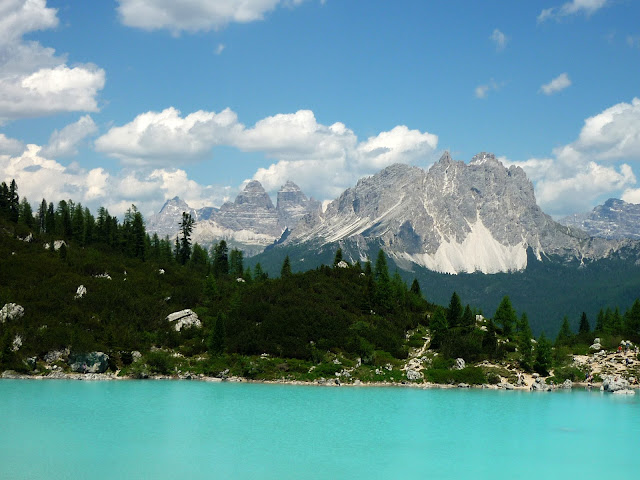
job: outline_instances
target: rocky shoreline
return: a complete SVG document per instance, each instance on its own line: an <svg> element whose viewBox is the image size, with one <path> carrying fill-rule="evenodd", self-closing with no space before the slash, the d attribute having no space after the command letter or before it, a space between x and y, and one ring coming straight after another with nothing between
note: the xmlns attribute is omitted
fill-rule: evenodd
<svg viewBox="0 0 640 480"><path fill-rule="evenodd" d="M198 381L216 383L241 383L287 385L337 387L391 387L429 389L457 389L461 388L526 391L544 391L569 390L573 388L588 389L617 392L633 395L640 385L621 384L619 388L612 390L606 389L606 382L589 383L568 381L560 385L545 385L543 377L538 377L543 386L536 388L528 384L514 385L504 381L495 385L485 384L481 385L457 384L440 384L428 382L419 383L413 382L363 382L357 379L352 382L341 382L337 379L319 379L311 382L305 381L281 379L275 380L257 380L240 377L214 377L202 375L150 375L143 380L177 380ZM11 371L5 371L0 375L0 379L39 380L66 380L89 381L116 381L141 380L132 376L120 376L116 373L70 373L57 371L44 375L31 375L21 374Z"/></svg>

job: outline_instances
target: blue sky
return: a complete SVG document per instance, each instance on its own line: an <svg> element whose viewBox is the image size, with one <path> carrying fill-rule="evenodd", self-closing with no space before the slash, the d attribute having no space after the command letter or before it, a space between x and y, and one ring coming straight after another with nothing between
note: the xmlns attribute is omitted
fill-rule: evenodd
<svg viewBox="0 0 640 480"><path fill-rule="evenodd" d="M279 0L124 0L92 2L40 0L4 0L0 9L0 180L17 179L21 194L33 202L71 198L93 208L103 205L119 215L133 202L147 215L158 210L165 200L179 194L193 206L216 205L233 198L246 180L256 178L273 194L289 178L319 200L332 199L359 179L397 161L427 167L448 149L455 159L468 162L476 152L491 151L506 163L522 166L534 183L538 200L545 211L556 216L587 210L611 196L640 203L640 3L632 0L551 0L538 2Z"/></svg>

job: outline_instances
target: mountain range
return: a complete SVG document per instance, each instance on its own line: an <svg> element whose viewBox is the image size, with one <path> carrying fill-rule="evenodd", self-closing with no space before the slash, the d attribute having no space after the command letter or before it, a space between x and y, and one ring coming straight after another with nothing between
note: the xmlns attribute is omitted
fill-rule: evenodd
<svg viewBox="0 0 640 480"><path fill-rule="evenodd" d="M593 326L598 310L606 306L628 308L640 291L640 207L612 199L589 214L556 221L542 211L536 202L533 186L523 170L516 166L505 167L493 154L483 152L473 157L469 163L453 160L447 152L427 170L402 164L392 165L369 177L363 178L321 210L320 203L306 197L294 183L287 182L278 193L275 207L258 181L249 182L234 202L215 208L194 210L177 198L168 201L159 214L149 218L147 230L175 236L182 211L190 211L196 221L193 239L206 245L224 238L230 245L244 250L250 266L258 262L272 275L277 275L286 255L294 270L305 270L332 262L336 249L341 248L345 259L351 262L375 259L379 250L383 248L391 263L406 280L418 279L427 298L445 305L454 290L468 303L491 315L504 295L509 295L516 309L527 312L534 330L555 334L565 313L576 330L581 311L587 312Z"/></svg>

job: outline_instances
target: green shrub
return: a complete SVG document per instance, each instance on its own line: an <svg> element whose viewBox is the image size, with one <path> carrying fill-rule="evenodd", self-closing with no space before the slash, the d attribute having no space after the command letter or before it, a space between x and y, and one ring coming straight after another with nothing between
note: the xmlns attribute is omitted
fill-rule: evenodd
<svg viewBox="0 0 640 480"><path fill-rule="evenodd" d="M568 379L573 382L580 381L584 381L585 376L584 372L579 369L575 367L568 366L561 368L556 368L554 371L554 376L548 380L550 380L557 384L563 382Z"/></svg>
<svg viewBox="0 0 640 480"><path fill-rule="evenodd" d="M466 383L476 385L480 385L487 382L487 377L480 367L467 367L461 370L453 370L437 369L431 368L426 371L426 377L428 381L441 384L447 384Z"/></svg>
<svg viewBox="0 0 640 480"><path fill-rule="evenodd" d="M149 366L150 372L163 375L168 375L172 373L175 363L175 359L169 353L164 351L159 350L154 352L149 352L145 357L146 364Z"/></svg>

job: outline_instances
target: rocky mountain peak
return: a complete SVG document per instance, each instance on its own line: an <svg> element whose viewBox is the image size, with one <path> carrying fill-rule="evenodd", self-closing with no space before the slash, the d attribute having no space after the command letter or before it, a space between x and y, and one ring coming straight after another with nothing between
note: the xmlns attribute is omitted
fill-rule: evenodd
<svg viewBox="0 0 640 480"><path fill-rule="evenodd" d="M253 206L270 210L275 208L269 196L259 181L253 180L248 182L244 189L236 198L234 204L238 206L245 204L253 205Z"/></svg>
<svg viewBox="0 0 640 480"><path fill-rule="evenodd" d="M585 231L590 235L609 239L621 239L625 238L640 239L640 205L636 204L628 203L620 199L610 198L604 204L596 206L591 212L582 214L576 214L560 219L559 222L564 225L578 228Z"/></svg>
<svg viewBox="0 0 640 480"><path fill-rule="evenodd" d="M503 164L496 158L494 154L485 152L480 152L473 157L469 164L470 165L486 165L484 164L499 166L503 167Z"/></svg>
<svg viewBox="0 0 640 480"><path fill-rule="evenodd" d="M162 211L175 210L185 211L187 212L191 210L187 203L178 196L176 196L166 201L162 208L161 207L160 213L164 212Z"/></svg>
<svg viewBox="0 0 640 480"><path fill-rule="evenodd" d="M301 192L301 190L299 186L293 182L289 180L287 180L285 184L281 187L278 193L283 192Z"/></svg>

